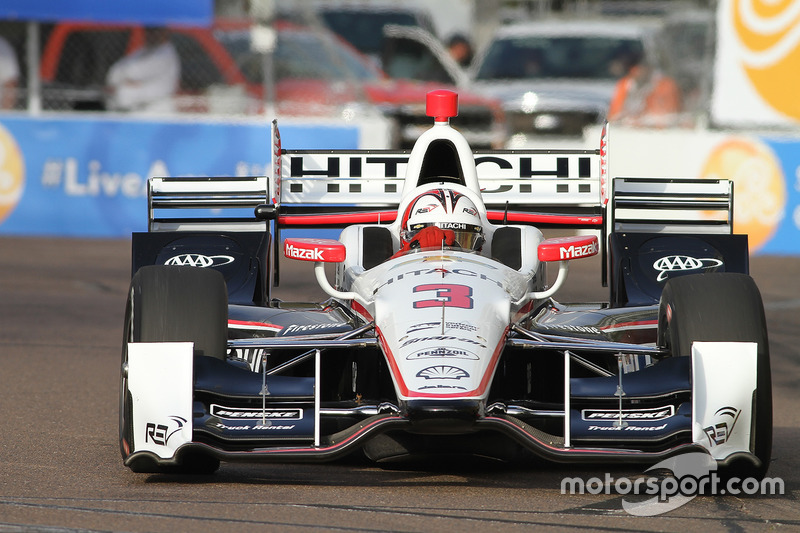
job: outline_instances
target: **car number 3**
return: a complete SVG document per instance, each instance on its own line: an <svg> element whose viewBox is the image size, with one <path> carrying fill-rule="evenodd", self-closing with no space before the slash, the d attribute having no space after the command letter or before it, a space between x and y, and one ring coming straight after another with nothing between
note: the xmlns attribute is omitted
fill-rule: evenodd
<svg viewBox="0 0 800 533"><path fill-rule="evenodd" d="M468 309L473 309L472 288L466 285L452 284L427 284L414 287L413 292L415 293L435 291L435 298L425 299L413 302L413 308L417 309L433 307L452 307Z"/></svg>

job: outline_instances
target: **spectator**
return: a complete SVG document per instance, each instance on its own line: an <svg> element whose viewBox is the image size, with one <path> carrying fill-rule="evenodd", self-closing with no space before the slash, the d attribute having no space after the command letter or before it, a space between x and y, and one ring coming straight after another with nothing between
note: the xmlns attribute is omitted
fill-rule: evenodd
<svg viewBox="0 0 800 533"><path fill-rule="evenodd" d="M145 43L143 47L113 64L107 75L108 98L106 104L108 109L126 111L173 112L175 108L174 96L178 89L180 81L180 59L176 50L169 38L168 29L157 27L145 28Z"/></svg>
<svg viewBox="0 0 800 533"><path fill-rule="evenodd" d="M680 90L676 82L655 68L640 55L632 61L632 65L626 75L617 82L608 113L609 120L623 122L636 125L667 126L676 124L682 107Z"/></svg>
<svg viewBox="0 0 800 533"><path fill-rule="evenodd" d="M462 34L454 34L448 42L448 51L451 56L461 67L465 68L469 66L473 59L473 50L469 41Z"/></svg>
<svg viewBox="0 0 800 533"><path fill-rule="evenodd" d="M5 38L0 37L0 109L14 109L17 97L17 88L20 74L19 67L15 51Z"/></svg>

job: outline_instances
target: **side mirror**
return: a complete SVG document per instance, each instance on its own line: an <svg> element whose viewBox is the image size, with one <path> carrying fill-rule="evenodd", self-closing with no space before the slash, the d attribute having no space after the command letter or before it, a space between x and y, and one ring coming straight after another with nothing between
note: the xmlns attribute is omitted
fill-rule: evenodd
<svg viewBox="0 0 800 533"><path fill-rule="evenodd" d="M356 292L344 292L336 290L329 282L326 276L324 263L339 263L344 261L346 257L346 246L339 241L331 239L297 238L285 238L284 243L284 254L286 258L314 262L314 268L315 276L321 289L330 296L344 300L355 300L366 308L369 303Z"/></svg>
<svg viewBox="0 0 800 533"><path fill-rule="evenodd" d="M306 261L328 263L336 263L344 261L346 257L346 249L343 243L336 240L330 239L298 238L286 238L284 241L284 254L286 258Z"/></svg>
<svg viewBox="0 0 800 533"><path fill-rule="evenodd" d="M541 299L548 298L561 288L567 278L570 260L593 256L599 252L598 240L595 235L580 235L567 237L546 239L539 244L537 253L539 261L546 262L559 262L559 271L556 279L552 286L544 291L527 293L527 298L534 299Z"/></svg>

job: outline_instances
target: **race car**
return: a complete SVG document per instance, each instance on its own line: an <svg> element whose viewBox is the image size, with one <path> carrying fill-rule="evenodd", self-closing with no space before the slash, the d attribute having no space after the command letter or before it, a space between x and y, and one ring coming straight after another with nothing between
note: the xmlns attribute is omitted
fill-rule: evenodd
<svg viewBox="0 0 800 533"><path fill-rule="evenodd" d="M127 304L121 366L119 433L123 464L137 472L214 472L222 461L329 461L357 452L380 464L418 457L467 454L509 461L532 455L554 462L653 463L685 452L703 451L727 471L764 476L771 456L772 413L768 341L761 295L748 272L747 236L732 234L732 183L719 179L608 177L608 128L597 150L473 151L449 122L457 120L457 94L436 90L427 95L427 113L434 121L410 151L283 150L276 121L273 125L272 175L257 177L162 177L149 180L148 231L132 235L132 281ZM319 303L275 300L280 249L288 259L312 262L317 284L330 298ZM570 262L600 255L600 280L610 289L607 302L563 303L554 298L568 276ZM280 236L287 227L321 231L320 238ZM331 228L342 228L337 240L329 237Z"/></svg>

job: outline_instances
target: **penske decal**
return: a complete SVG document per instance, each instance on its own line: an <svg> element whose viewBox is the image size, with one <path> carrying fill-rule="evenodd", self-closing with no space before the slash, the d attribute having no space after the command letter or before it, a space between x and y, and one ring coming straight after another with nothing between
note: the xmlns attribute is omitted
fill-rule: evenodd
<svg viewBox="0 0 800 533"><path fill-rule="evenodd" d="M299 408L273 409L247 408L227 407L215 404L211 404L211 415L224 419L245 420L268 419L281 419L298 420L303 418L303 410Z"/></svg>
<svg viewBox="0 0 800 533"><path fill-rule="evenodd" d="M667 406L656 408L629 410L622 410L622 411L610 409L606 410L592 409L586 409L582 411L582 419L587 421L598 420L629 420L656 421L665 419L674 416L675 410L674 406Z"/></svg>

